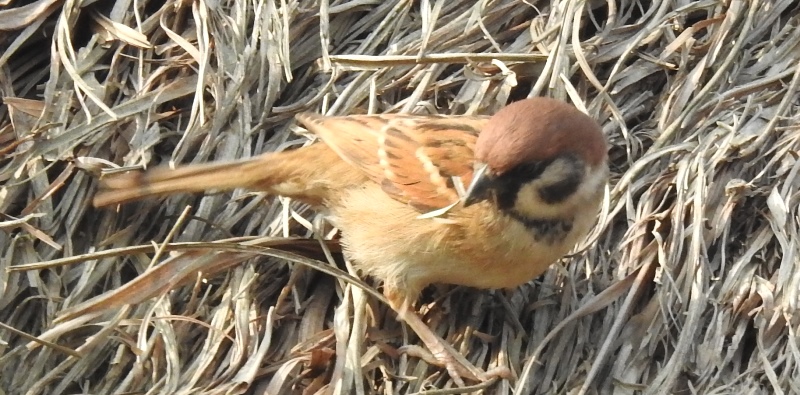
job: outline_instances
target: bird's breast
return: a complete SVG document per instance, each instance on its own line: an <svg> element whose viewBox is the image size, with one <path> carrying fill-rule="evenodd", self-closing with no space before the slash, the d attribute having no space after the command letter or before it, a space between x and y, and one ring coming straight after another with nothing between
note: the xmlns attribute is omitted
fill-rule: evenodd
<svg viewBox="0 0 800 395"><path fill-rule="evenodd" d="M450 278L450 283L481 288L512 288L532 280L543 273L560 258L569 252L579 238L583 237L588 229L575 221L570 217L547 219L524 219L512 214L489 211L485 211L482 216L484 220L480 229L460 246L453 249L452 254L455 260L460 260L465 268L462 274Z"/></svg>
<svg viewBox="0 0 800 395"><path fill-rule="evenodd" d="M515 287L539 276L553 263L569 251L588 229L571 219L533 220L524 221L496 210L490 203L484 202L466 208L456 207L442 216L433 218L420 218L420 213L406 204L396 201L381 191L379 186L370 184L365 187L351 190L341 204L332 211L334 222L342 231L342 239L349 257L365 273L413 295L432 283L445 283L481 288L506 288Z"/></svg>

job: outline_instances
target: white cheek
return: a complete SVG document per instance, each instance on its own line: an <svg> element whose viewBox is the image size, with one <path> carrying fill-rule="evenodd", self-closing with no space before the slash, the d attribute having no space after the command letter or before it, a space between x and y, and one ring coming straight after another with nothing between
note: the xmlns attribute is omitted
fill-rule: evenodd
<svg viewBox="0 0 800 395"><path fill-rule="evenodd" d="M608 181L609 170L607 166L604 165L594 169L587 167L586 174L584 181L579 188L576 194L577 198L584 202L588 201L593 202L601 198L603 194L603 191Z"/></svg>
<svg viewBox="0 0 800 395"><path fill-rule="evenodd" d="M543 201L540 196L539 189L543 186L554 183L563 178L563 169L558 166L551 166L537 179L521 187L514 205L514 210L520 214L529 218L556 217L573 216L577 208L584 209L588 205L597 205L602 195L602 191L607 180L607 167L594 168L586 167L585 175L577 190L565 200L555 204L550 204Z"/></svg>
<svg viewBox="0 0 800 395"><path fill-rule="evenodd" d="M514 206L514 210L525 217L532 218L548 217L559 216L563 210L561 205L554 205L543 202L540 197L538 190L541 185L539 181L535 181L522 186L518 192Z"/></svg>

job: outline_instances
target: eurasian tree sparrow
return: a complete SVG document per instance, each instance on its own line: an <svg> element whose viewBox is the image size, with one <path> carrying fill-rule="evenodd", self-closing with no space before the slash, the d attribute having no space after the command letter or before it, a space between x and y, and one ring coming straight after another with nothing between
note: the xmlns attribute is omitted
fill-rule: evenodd
<svg viewBox="0 0 800 395"><path fill-rule="evenodd" d="M606 142L598 123L569 104L546 98L532 98L510 104L491 117L463 116L380 115L324 116L306 113L297 115L297 120L323 141L294 150L267 154L235 162L184 166L176 169L158 168L145 172L133 172L103 176L101 189L94 199L94 206L106 206L158 195L242 188L286 196L324 209L334 225L339 228L346 255L362 272L383 281L384 292L397 314L412 327L440 363L458 383L460 376L483 380L488 376L458 355L409 308L426 286L436 282L482 288L512 288L534 279L577 244L594 223L608 175Z"/></svg>

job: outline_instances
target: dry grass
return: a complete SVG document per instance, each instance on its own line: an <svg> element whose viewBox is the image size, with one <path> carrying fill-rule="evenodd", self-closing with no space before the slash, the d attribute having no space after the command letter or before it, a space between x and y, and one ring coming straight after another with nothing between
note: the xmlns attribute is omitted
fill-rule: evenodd
<svg viewBox="0 0 800 395"><path fill-rule="evenodd" d="M798 245L800 7L793 1L478 1L241 1L2 1L0 16L0 86L5 104L0 111L0 394L102 393L197 394L236 393L409 393L453 386L448 375L396 350L416 341L367 285L346 274L335 244L285 238L312 236L313 213L287 201L247 192L153 200L100 211L89 204L101 168L242 158L300 143L291 116L301 110L335 114L367 112L491 113L508 101L531 95L547 95L572 101L602 122L611 144L612 180L600 224L584 248L531 283L509 293L443 288L427 292L420 307L427 321L479 367L508 366L519 379L490 383L488 393L800 393L800 249Z"/></svg>

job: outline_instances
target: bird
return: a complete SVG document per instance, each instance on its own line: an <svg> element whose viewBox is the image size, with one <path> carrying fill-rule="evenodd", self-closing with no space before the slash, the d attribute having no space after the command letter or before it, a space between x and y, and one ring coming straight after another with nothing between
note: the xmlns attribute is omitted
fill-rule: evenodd
<svg viewBox="0 0 800 395"><path fill-rule="evenodd" d="M318 207L339 230L345 255L361 273L381 281L384 294L399 318L410 326L433 356L436 364L446 369L456 383L463 384L462 377L480 382L508 373L486 372L472 365L425 324L412 307L423 289L432 284L451 284L484 289L512 289L538 277L583 239L596 221L608 177L607 141L598 122L572 105L552 98L534 97L510 103L491 116L387 114L330 116L299 112L294 118L319 140L296 149L264 154L239 161L191 165L109 174L101 177L100 187L92 202L97 208L156 196L243 188L287 197Z"/></svg>

